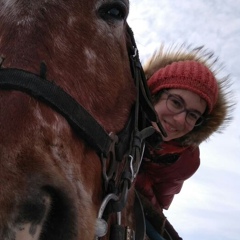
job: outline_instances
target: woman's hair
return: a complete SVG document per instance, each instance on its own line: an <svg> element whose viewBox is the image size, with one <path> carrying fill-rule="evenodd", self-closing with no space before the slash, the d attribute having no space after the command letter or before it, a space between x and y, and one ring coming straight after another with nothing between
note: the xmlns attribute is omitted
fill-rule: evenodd
<svg viewBox="0 0 240 240"><path fill-rule="evenodd" d="M151 97L153 105L157 104L157 103L160 99L164 91L164 89L161 90L156 93L151 95Z"/></svg>

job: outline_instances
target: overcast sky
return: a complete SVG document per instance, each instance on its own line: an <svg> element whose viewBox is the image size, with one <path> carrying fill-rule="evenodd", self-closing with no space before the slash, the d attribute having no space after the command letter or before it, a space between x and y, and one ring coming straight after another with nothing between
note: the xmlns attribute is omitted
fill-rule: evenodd
<svg viewBox="0 0 240 240"><path fill-rule="evenodd" d="M240 104L237 104L233 113L234 119L228 128L221 134L216 134L212 136L208 142L201 145L201 165L199 170L193 177L186 181L180 194L176 195L169 209L165 214L184 240L240 240ZM154 50L158 49L162 42L166 45L186 43L196 46L203 45L214 53L225 66L224 73L230 75L233 82L233 89L236 101L240 101L240 0L130 0L130 14L128 22L134 33L141 59L143 63Z"/></svg>

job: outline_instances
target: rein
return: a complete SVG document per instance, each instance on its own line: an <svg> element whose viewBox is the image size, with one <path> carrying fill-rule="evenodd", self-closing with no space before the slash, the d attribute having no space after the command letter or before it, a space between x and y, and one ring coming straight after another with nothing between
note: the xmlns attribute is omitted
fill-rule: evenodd
<svg viewBox="0 0 240 240"><path fill-rule="evenodd" d="M53 82L46 79L46 65L41 62L39 75L34 74L23 70L10 68L0 68L0 88L7 90L16 90L24 92L46 103L62 115L79 135L94 149L101 159L104 184L105 197L99 210L96 228L96 239L103 236L107 233L107 219L109 214L113 213L117 213L117 223L114 228L119 230L111 232L110 239L117 240L128 239L129 234L131 234L131 230L127 229L121 225L121 210L125 207L129 190L138 172L141 162L145 146L144 139L152 135L155 131L153 127L145 127L138 119L146 118L151 121L157 123L164 137L165 133L158 120L151 102L150 94L147 86L145 76L140 62L137 48L132 31L128 26L128 34L131 40L132 46L128 49L129 53L129 57L132 74L136 86L137 92L136 102L133 108L131 116L124 129L117 135L113 133L108 134L88 112L73 98L60 87ZM120 173L118 172L119 166L125 159L125 167ZM140 240L144 238L144 231L135 239ZM145 224L143 219L141 223L144 229ZM107 161L109 161L109 166L107 170ZM126 238L120 238L123 234ZM135 205L141 205L140 202Z"/></svg>

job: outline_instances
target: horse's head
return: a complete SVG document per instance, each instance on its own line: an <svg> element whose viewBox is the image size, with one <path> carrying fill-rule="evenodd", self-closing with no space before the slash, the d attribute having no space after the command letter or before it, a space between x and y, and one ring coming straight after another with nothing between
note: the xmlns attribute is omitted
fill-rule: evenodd
<svg viewBox="0 0 240 240"><path fill-rule="evenodd" d="M1 89L0 90L0 239L7 240L54 240L58 239L71 240L94 239L96 219L103 196L102 189L102 167L97 153L85 140L81 134L77 133L64 117L44 102L18 89ZM59 86L87 110L107 132L117 133L125 126L135 99L135 87L132 79L127 48L128 44L126 19L129 11L129 0L48 0L22 0L14 1L0 0L0 55L2 59L1 68L6 70L10 68L23 70L43 77ZM25 81L20 76L18 81Z"/></svg>

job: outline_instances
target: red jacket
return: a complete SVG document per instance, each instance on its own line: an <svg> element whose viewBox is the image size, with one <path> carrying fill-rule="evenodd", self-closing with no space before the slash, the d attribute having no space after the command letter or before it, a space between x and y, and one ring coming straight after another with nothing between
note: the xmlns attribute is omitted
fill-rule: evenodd
<svg viewBox="0 0 240 240"><path fill-rule="evenodd" d="M200 165L199 152L199 147L187 147L184 151L180 153L180 156L176 162L167 165L163 163L157 163L143 159L143 161L138 175L136 181L136 189L144 196L157 208L168 209L172 201L175 194L179 193L185 180L192 176L196 171Z"/></svg>

